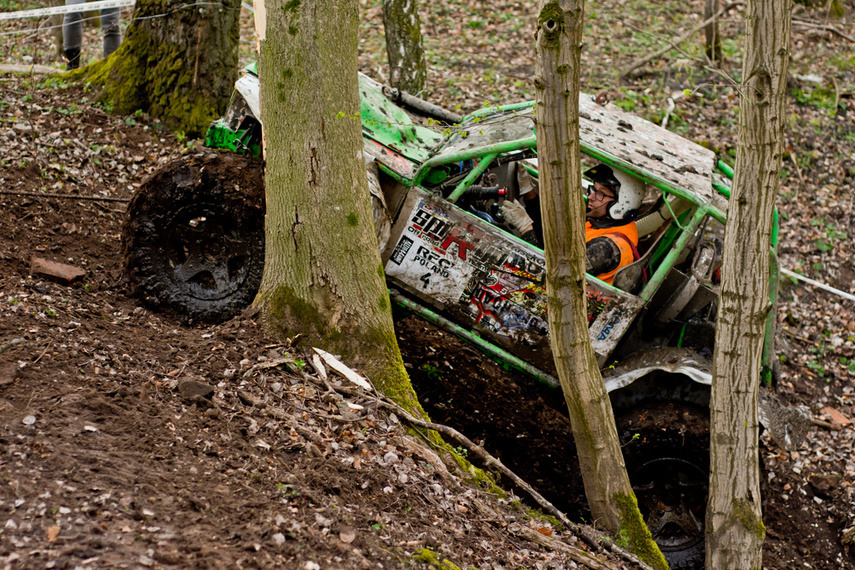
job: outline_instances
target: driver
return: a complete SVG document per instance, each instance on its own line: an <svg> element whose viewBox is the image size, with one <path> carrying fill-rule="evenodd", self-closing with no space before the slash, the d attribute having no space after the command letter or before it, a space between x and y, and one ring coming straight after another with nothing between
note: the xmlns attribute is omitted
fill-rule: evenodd
<svg viewBox="0 0 855 570"><path fill-rule="evenodd" d="M586 219L586 272L611 285L616 271L638 259L638 232L634 221L644 196L644 184L641 180L600 163L582 174L592 183L587 187L588 197ZM526 239L534 236L532 220L522 205L514 201L505 201L501 208L505 219L523 239L539 246L536 239ZM537 193L536 186L531 192Z"/></svg>
<svg viewBox="0 0 855 570"><path fill-rule="evenodd" d="M634 221L643 198L645 186L642 181L622 171L617 171L601 163L582 174L593 183L588 187L588 197L586 217L586 272L609 284L619 269L638 259L638 232Z"/></svg>

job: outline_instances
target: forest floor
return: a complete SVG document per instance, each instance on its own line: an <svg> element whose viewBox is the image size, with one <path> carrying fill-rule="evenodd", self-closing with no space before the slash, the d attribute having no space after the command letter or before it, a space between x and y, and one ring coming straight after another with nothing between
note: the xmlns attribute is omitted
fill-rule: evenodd
<svg viewBox="0 0 855 570"><path fill-rule="evenodd" d="M172 158L199 148L143 113L117 117L84 86L66 84L59 75L0 74L0 430L0 568L400 568L404 567L569 568L597 563L606 568L633 567L614 553L595 548L531 509L534 504L518 489L499 495L472 483L450 453L411 436L408 426L370 395L353 391L341 377L322 378L290 361L308 357L265 335L251 313L210 327L151 312L130 295L122 272L121 236L125 204L144 177ZM776 395L787 404L806 406L819 422L798 451L784 451L764 435L761 449L766 475L764 569L855 568L855 428L855 302L800 281L784 278L778 310L782 364ZM801 6L794 26L786 148L778 205L781 222L779 253L783 267L853 295L855 289L853 202L855 195L855 43L852 38L853 4L848 0L842 20ZM489 450L577 522L588 520L568 421L561 396L504 370L472 349L415 317L398 315L399 341L417 393L434 421L454 427ZM738 94L721 73L699 65L700 33L621 79L618 72L698 24L704 3L608 1L588 3L582 91L608 94L611 101L715 150L731 164L736 147ZM430 72L427 99L467 112L487 103L532 99L534 3L498 0L421 3ZM30 19L0 25L0 63L60 67L50 31L16 33L38 26ZM360 69L380 81L386 79L380 1L362 0ZM739 77L743 7L737 5L722 19L723 73ZM50 278L39 260L70 265L82 273L67 280ZM84 62L101 48L95 29L87 29ZM11 0L0 0L2 11L37 7ZM243 58L249 60L254 40L247 22Z"/></svg>

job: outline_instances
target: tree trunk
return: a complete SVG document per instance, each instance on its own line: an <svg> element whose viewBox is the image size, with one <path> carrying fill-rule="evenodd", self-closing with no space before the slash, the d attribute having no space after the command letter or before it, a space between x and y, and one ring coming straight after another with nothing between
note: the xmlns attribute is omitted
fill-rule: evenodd
<svg viewBox="0 0 855 570"><path fill-rule="evenodd" d="M789 0L749 1L747 7L747 37L743 73L735 178L728 208L723 260L721 292L717 319L711 409L711 444L710 493L707 513L706 568L760 569L761 549L765 531L762 521L759 475L757 400L761 374L761 361L767 316L772 308L769 298L770 248L773 212L781 166L785 100L791 24Z"/></svg>
<svg viewBox="0 0 855 570"><path fill-rule="evenodd" d="M48 19L48 24L50 28L56 50L57 61L62 61L63 51L63 40L62 25L64 16L60 14L51 16ZM50 0L50 6L60 6L64 4L64 0Z"/></svg>
<svg viewBox="0 0 855 570"><path fill-rule="evenodd" d="M390 84L396 88L414 95L418 95L424 90L426 82L426 61L421 34L417 0L383 0L383 17L386 40L386 45L390 71Z"/></svg>
<svg viewBox="0 0 855 570"><path fill-rule="evenodd" d="M720 65L721 61L721 44L719 30L718 19L716 18L704 28L705 36L705 50L707 58L716 65ZM719 10L719 0L705 0L704 13L703 20L711 19Z"/></svg>
<svg viewBox="0 0 855 570"><path fill-rule="evenodd" d="M100 100L111 101L117 113L131 113L140 109L161 120L172 129L183 131L190 137L204 134L211 120L221 115L225 110L237 79L240 0L224 0L222 6L206 5L190 8L178 0L140 0L136 5L132 22L119 49L110 56L76 72L72 77L84 77L88 82L101 87Z"/></svg>
<svg viewBox="0 0 855 570"><path fill-rule="evenodd" d="M259 73L266 168L266 247L264 277L254 304L261 309L265 325L281 339L303 334L303 346L316 346L336 354L368 376L380 390L409 409L422 415L401 359L394 332L389 297L375 233L366 170L363 159L357 67L358 0L331 2L320 0L268 0L255 14L260 47Z"/></svg>
<svg viewBox="0 0 855 570"><path fill-rule="evenodd" d="M625 468L610 402L591 345L588 330L585 288L585 207L582 193L579 136L579 84L584 0L540 0L536 40L536 129L539 154L541 203L547 273L548 314L554 359L568 408L587 498L595 522L613 533L626 533L631 549L654 567L668 568L643 521Z"/></svg>

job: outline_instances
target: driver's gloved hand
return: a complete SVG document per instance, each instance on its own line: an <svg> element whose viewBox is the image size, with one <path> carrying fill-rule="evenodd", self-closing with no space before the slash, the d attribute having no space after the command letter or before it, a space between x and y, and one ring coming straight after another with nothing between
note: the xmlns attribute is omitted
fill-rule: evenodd
<svg viewBox="0 0 855 570"><path fill-rule="evenodd" d="M505 200L500 208L503 216L510 226L514 228L520 235L524 234L532 230L533 226L532 220L527 213L524 207L515 201Z"/></svg>
<svg viewBox="0 0 855 570"><path fill-rule="evenodd" d="M541 247L539 241L533 228L533 221L527 213L524 207L515 201L505 200L500 209L503 216L507 223L516 230L520 238L529 243L537 247Z"/></svg>

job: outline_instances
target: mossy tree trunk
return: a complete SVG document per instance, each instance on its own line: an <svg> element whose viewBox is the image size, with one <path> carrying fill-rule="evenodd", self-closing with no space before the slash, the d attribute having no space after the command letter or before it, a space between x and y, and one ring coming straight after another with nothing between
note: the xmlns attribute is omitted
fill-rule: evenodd
<svg viewBox="0 0 855 570"><path fill-rule="evenodd" d="M303 334L303 346L316 346L343 357L344 361L366 374L380 390L417 414L422 414L405 370L394 333L389 297L374 228L359 116L357 57L358 0L266 0L261 8L256 2L256 24L260 45L259 71L266 166L266 257L262 283L254 304L261 309L265 324L280 338Z"/></svg>
<svg viewBox="0 0 855 570"><path fill-rule="evenodd" d="M579 84L584 5L584 0L540 0L536 40L536 129L539 154L541 200L547 273L548 314L554 359L568 408L588 502L595 522L615 534L622 533L629 541L630 549L655 568L667 568L667 564L643 521L625 468L612 410L590 341L588 330L585 289L585 209L581 181L581 162L579 140Z"/></svg>
<svg viewBox="0 0 855 570"><path fill-rule="evenodd" d="M743 68L735 176L729 205L723 257L722 280L716 330L711 408L710 494L707 511L706 568L760 569L761 551L765 530L762 522L758 446L758 393L761 377L761 364L767 317L772 307L769 298L770 249L773 212L781 166L787 72L790 52L791 0L749 0L747 5L745 54Z"/></svg>
<svg viewBox="0 0 855 570"><path fill-rule="evenodd" d="M173 130L183 131L189 136L203 135L212 120L224 112L237 79L240 0L223 0L221 5L188 6L180 0L139 0L136 4L132 22L119 49L108 58L76 71L72 77L80 77L102 89L99 95L101 101L110 102L118 113L130 113L141 110L161 120Z"/></svg>
<svg viewBox="0 0 855 570"><path fill-rule="evenodd" d="M383 0L383 16L387 53L390 71L390 84L395 88L417 96L425 88L427 67L420 26L417 0Z"/></svg>

